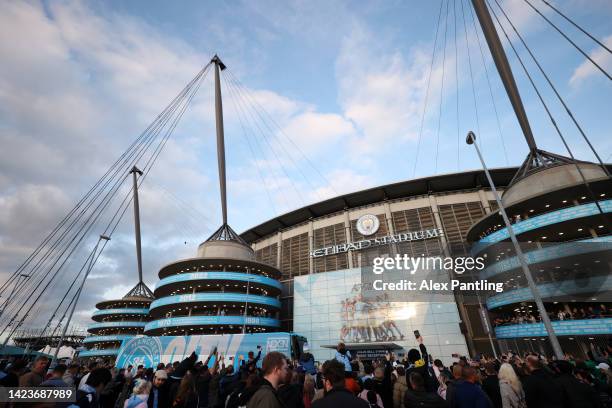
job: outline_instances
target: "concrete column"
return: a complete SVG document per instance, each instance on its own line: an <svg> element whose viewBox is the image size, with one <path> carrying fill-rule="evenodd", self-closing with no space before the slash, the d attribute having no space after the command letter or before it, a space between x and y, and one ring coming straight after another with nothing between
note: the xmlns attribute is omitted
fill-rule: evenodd
<svg viewBox="0 0 612 408"><path fill-rule="evenodd" d="M308 233L309 253L309 274L313 274L314 272L314 259L310 254L315 248L314 247L314 227L312 219L310 219L308 225L309 226Z"/></svg>
<svg viewBox="0 0 612 408"><path fill-rule="evenodd" d="M486 193L483 189L479 189L478 191L478 195L480 199L481 203L487 214L491 212L491 208L489 202L486 197Z"/></svg>
<svg viewBox="0 0 612 408"><path fill-rule="evenodd" d="M344 213L345 214L344 223L346 239L347 242L352 242L351 226L350 219L350 215L349 211L346 207ZM351 269L354 267L353 259L353 255L352 251L348 251L350 252L347 252L348 262L348 268Z"/></svg>
<svg viewBox="0 0 612 408"><path fill-rule="evenodd" d="M385 217L387 221L387 228L389 232L389 235L395 235L395 232L392 220L392 216L390 207L390 203L387 201L385 201L384 204Z"/></svg>
<svg viewBox="0 0 612 408"><path fill-rule="evenodd" d="M474 335L471 323L460 292L455 292L454 295L460 317L464 323L468 333L466 337L466 341L469 351L473 354L475 350L475 346L473 341ZM439 213L437 199L435 195L430 194L428 196L430 207L432 211L436 228L443 230L443 225ZM449 258L450 253L445 235L442 235L440 238L443 249L444 256ZM452 272L449 272L449 279L452 279Z"/></svg>
<svg viewBox="0 0 612 408"><path fill-rule="evenodd" d="M282 232L279 230L277 234L277 268L280 269L281 267L281 263L282 243Z"/></svg>
<svg viewBox="0 0 612 408"><path fill-rule="evenodd" d="M434 217L434 221L437 229L443 230L443 225L439 213L437 201L436 197L433 194L428 196L430 207ZM444 253L445 256L450 256L448 248L448 242L444 234L440 238Z"/></svg>

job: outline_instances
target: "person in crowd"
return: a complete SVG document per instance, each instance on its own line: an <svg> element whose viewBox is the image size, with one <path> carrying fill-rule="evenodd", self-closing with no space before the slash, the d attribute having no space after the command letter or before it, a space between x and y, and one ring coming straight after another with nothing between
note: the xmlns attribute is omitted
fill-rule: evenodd
<svg viewBox="0 0 612 408"><path fill-rule="evenodd" d="M26 361L22 359L16 359L7 369L7 375L0 379L0 386L5 387L19 387L19 379L21 375L23 375L27 365Z"/></svg>
<svg viewBox="0 0 612 408"><path fill-rule="evenodd" d="M150 392L149 396L147 400L147 404L148 408L169 408L168 394L169 392L167 382L168 376L166 371L162 368L157 370L154 375Z"/></svg>
<svg viewBox="0 0 612 408"><path fill-rule="evenodd" d="M487 361L484 365L484 377L482 381L482 388L485 392L491 401L494 408L502 408L502 402L501 398L499 381L494 362Z"/></svg>
<svg viewBox="0 0 612 408"><path fill-rule="evenodd" d="M355 396L345 388L345 372L346 368L345 364L337 359L326 361L323 365L322 369L325 393L324 397L313 402L312 408L337 408L341 407L362 408L368 408L369 404L362 399Z"/></svg>
<svg viewBox="0 0 612 408"><path fill-rule="evenodd" d="M314 397L315 393L315 382L314 378L311 374L307 373L304 378L303 391L303 403L305 408L311 408L312 401Z"/></svg>
<svg viewBox="0 0 612 408"><path fill-rule="evenodd" d="M577 407L600 407L599 397L596 391L591 385L580 381L573 374L574 368L570 362L566 361L556 361L554 364L554 368L557 375L555 380L560 386L564 394L564 399L567 406L572 408Z"/></svg>
<svg viewBox="0 0 612 408"><path fill-rule="evenodd" d="M450 377L447 376L449 375L445 372L441 372L438 378L439 384L438 391L437 389L437 394L443 398L443 399L447 400L447 395L448 385L451 381Z"/></svg>
<svg viewBox="0 0 612 408"><path fill-rule="evenodd" d="M552 375L544 369L542 362L537 356L529 355L525 361L528 374L523 381L526 401L528 407L548 408L559 407L563 407L565 403L564 395L562 390L558 383L554 381Z"/></svg>
<svg viewBox="0 0 612 408"><path fill-rule="evenodd" d="M405 408L404 399L406 391L408 388L405 375L405 370L403 366L399 366L396 368L397 378L393 386L393 408Z"/></svg>
<svg viewBox="0 0 612 408"><path fill-rule="evenodd" d="M351 362L351 355L350 351L347 350L345 344L341 342L337 345L337 350L335 355L335 359L342 363L346 372L350 372L352 371Z"/></svg>
<svg viewBox="0 0 612 408"><path fill-rule="evenodd" d="M392 371L392 365L393 355L388 352L385 356L385 362L375 367L373 380L374 390L381 397L384 408L393 408L393 394Z"/></svg>
<svg viewBox="0 0 612 408"><path fill-rule="evenodd" d="M503 408L526 408L525 395L522 385L512 366L508 363L503 363L500 367L498 375L500 394Z"/></svg>
<svg viewBox="0 0 612 408"><path fill-rule="evenodd" d="M81 378L80 382L79 383L79 388L80 388L84 387L91 372L97 368L98 367L98 363L97 361L93 361L88 364L87 371Z"/></svg>
<svg viewBox="0 0 612 408"><path fill-rule="evenodd" d="M414 371L409 374L410 387L407 390L404 397L404 404L406 408L414 408L418 407L429 408L447 408L448 406L447 402L435 392L426 391L424 377L418 371Z"/></svg>
<svg viewBox="0 0 612 408"><path fill-rule="evenodd" d="M314 375L316 374L315 362L314 357L309 351L309 344L303 344L303 352L299 360L299 366L302 367L307 374Z"/></svg>
<svg viewBox="0 0 612 408"><path fill-rule="evenodd" d="M75 387L78 379L79 365L74 363L69 365L63 377L63 381L70 387Z"/></svg>
<svg viewBox="0 0 612 408"><path fill-rule="evenodd" d="M376 405L382 408L383 404L382 400L380 396L374 389L374 382L373 378L367 378L363 383L363 389L358 395L358 397L371 404L370 402L374 397L376 400Z"/></svg>
<svg viewBox="0 0 612 408"><path fill-rule="evenodd" d="M416 339L419 345L419 350L415 349L410 349L407 356L408 362L408 366L406 370L407 384L410 386L409 377L412 372L418 372L425 381L425 389L429 392L436 392L439 385L435 375L428 365L429 360L427 350L424 344L424 340L422 336L420 336Z"/></svg>
<svg viewBox="0 0 612 408"><path fill-rule="evenodd" d="M152 386L151 382L144 379L136 379L132 394L129 399L124 402L124 408L148 408L148 400L151 392Z"/></svg>
<svg viewBox="0 0 612 408"><path fill-rule="evenodd" d="M251 372L255 372L254 371L257 366L257 364L261 357L262 350L260 345L258 345L257 348L258 352L257 356L254 356L254 352L253 351L249 351L247 355L247 361L242 363L245 364L247 371Z"/></svg>
<svg viewBox="0 0 612 408"><path fill-rule="evenodd" d="M493 404L487 395L478 384L479 376L478 372L472 366L464 366L462 369L462 381L455 383L452 401L451 408L492 408Z"/></svg>
<svg viewBox="0 0 612 408"><path fill-rule="evenodd" d="M68 384L63 380L63 376L64 376L67 370L66 365L62 364L57 364L53 370L50 378L46 380L41 383L41 387L68 387Z"/></svg>
<svg viewBox="0 0 612 408"><path fill-rule="evenodd" d="M196 390L196 384L194 376L191 371L187 371L182 377L179 384L177 391L172 403L172 408L198 408L199 405L198 394Z"/></svg>
<svg viewBox="0 0 612 408"><path fill-rule="evenodd" d="M282 404L277 395L277 390L281 383L286 379L288 367L287 361L285 355L279 352L269 352L264 358L262 362L263 383L247 403L247 408L282 408Z"/></svg>
<svg viewBox="0 0 612 408"><path fill-rule="evenodd" d="M109 369L100 367L93 370L88 374L86 381L82 384L80 386L76 393L76 404L81 408L99 408L100 404L99 405L100 393L112 379L112 375Z"/></svg>
<svg viewBox="0 0 612 408"><path fill-rule="evenodd" d="M289 366L286 372L286 376L282 383L278 388L278 397L285 407L303 408L303 390L302 385L299 381L299 373Z"/></svg>
<svg viewBox="0 0 612 408"><path fill-rule="evenodd" d="M30 371L22 375L19 379L19 387L37 387L44 381L44 377L46 372L46 368L50 360L45 356L41 356L37 357L34 362Z"/></svg>

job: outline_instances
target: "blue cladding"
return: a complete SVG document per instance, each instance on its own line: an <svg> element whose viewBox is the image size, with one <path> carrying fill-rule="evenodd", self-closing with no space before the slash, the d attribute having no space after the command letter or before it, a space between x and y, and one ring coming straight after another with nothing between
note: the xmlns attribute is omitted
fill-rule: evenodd
<svg viewBox="0 0 612 408"><path fill-rule="evenodd" d="M215 293L200 293L179 295L164 297L156 300L151 303L150 310L168 305L175 305L179 306L184 303L213 302L220 302L218 303L230 302L245 303L265 305L277 308L280 308L281 303L278 299L271 297L257 295L233 293L227 293L217 292Z"/></svg>
<svg viewBox="0 0 612 408"><path fill-rule="evenodd" d="M153 321L146 324L145 331L147 331L164 328L170 328L180 326L197 326L220 325L227 326L231 325L242 326L245 322L245 316L191 316L189 317L179 317L162 319ZM246 316L246 326L255 326L278 327L280 326L280 321L272 318L254 317Z"/></svg>
<svg viewBox="0 0 612 408"><path fill-rule="evenodd" d="M156 286L156 289L168 285L179 283L187 283L195 281L208 280L215 281L215 282L220 280L242 282L246 283L247 281L252 283L264 285L281 290L281 284L274 279L259 275L234 272L220 272L201 272L183 273L167 277L160 280Z"/></svg>
<svg viewBox="0 0 612 408"><path fill-rule="evenodd" d="M553 330L558 336L580 335L591 335L612 334L612 318L599 318L597 319L552 321ZM543 323L528 323L526 324L521 324L495 327L495 333L497 338L506 338L539 337L547 336Z"/></svg>

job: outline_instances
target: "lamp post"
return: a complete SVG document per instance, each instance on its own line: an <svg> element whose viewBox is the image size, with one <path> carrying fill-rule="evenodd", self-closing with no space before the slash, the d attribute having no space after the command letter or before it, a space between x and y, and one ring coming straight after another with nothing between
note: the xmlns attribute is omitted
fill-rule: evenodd
<svg viewBox="0 0 612 408"><path fill-rule="evenodd" d="M252 277L248 275L247 280L246 295L245 304L245 308L243 316L243 323L242 334L246 334L246 327L248 308L248 302L249 292L250 282L252 279Z"/></svg>
<svg viewBox="0 0 612 408"><path fill-rule="evenodd" d="M471 131L467 133L466 143L475 147L477 153L481 163L502 217L522 268L523 273L528 283L528 285L537 307L546 330L554 353L557 359L563 359L563 354L559 341L554 331L550 320L545 308L538 290L536 286L524 255L521 249L500 197L496 189L482 155L476 141L476 135Z"/></svg>

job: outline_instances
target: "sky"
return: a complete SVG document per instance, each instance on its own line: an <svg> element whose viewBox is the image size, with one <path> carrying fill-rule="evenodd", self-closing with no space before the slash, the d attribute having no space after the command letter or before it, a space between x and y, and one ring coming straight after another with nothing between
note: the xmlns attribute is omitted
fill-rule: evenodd
<svg viewBox="0 0 612 408"><path fill-rule="evenodd" d="M238 233L278 215L336 195L411 178L481 168L474 151L464 143L466 132L474 129L489 167L519 166L527 153L526 144L480 32L476 33L469 1L230 1L173 1L90 1L0 2L0 283L10 275L113 162L211 58L216 52L229 68L222 73L227 163L229 223ZM177 259L194 256L197 246L221 224L215 145L213 83L209 75L140 190L145 282L153 289L160 267ZM604 160L612 159L611 117L612 87L610 81L521 0L505 0L501 4L554 83ZM89 277L75 315L76 324L86 325L97 302L122 296L137 282L133 222L129 211ZM567 153L515 56L501 33L539 148L558 153ZM605 0L567 0L553 3L612 48L612 3ZM575 156L594 161L594 156L506 24L511 36ZM51 306L61 297L101 232L96 226L42 301ZM612 73L612 56L548 9L540 0L531 1L566 32L595 61ZM45 309L26 323L35 327L49 317Z"/></svg>

